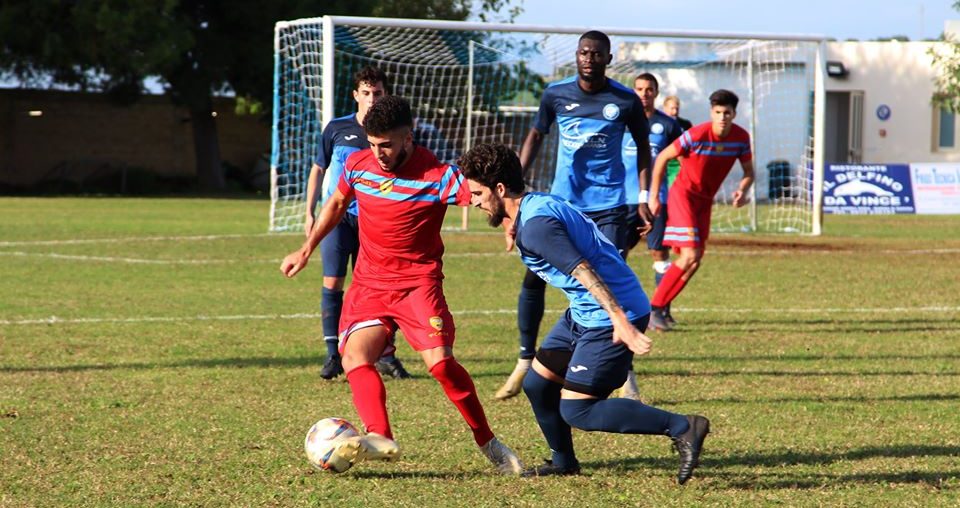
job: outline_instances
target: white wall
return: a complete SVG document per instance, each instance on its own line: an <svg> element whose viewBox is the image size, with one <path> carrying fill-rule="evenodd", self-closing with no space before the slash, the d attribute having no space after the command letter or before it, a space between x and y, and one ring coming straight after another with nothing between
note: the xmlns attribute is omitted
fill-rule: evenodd
<svg viewBox="0 0 960 508"><path fill-rule="evenodd" d="M864 91L863 138L863 163L960 162L960 151L935 151L934 110L930 102L934 87L933 82L935 75L929 50L937 43L927 42L833 42L828 44L828 61L841 61L850 73L844 78L826 77L826 91ZM877 115L877 109L882 103L890 107L892 116L886 121L881 121ZM886 137L881 136L881 129L886 130Z"/></svg>

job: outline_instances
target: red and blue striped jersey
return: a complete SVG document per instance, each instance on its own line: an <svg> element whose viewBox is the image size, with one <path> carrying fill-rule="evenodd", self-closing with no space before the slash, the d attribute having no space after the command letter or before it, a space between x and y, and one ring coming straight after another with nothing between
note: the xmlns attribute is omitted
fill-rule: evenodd
<svg viewBox="0 0 960 508"><path fill-rule="evenodd" d="M469 189L457 167L439 162L431 151L416 145L406 161L392 173L381 169L371 149L365 149L350 155L338 184L338 190L348 198L355 198L359 208L359 252L353 274L353 283L375 288L404 289L442 280L442 258L444 247L440 232L448 205L468 206L471 202Z"/></svg>
<svg viewBox="0 0 960 508"><path fill-rule="evenodd" d="M747 131L735 124L731 128L727 136L721 139L714 134L710 121L698 125L685 132L673 142L673 146L682 157L680 171L673 185L692 194L712 200L732 168L735 161L748 162L752 159L750 137Z"/></svg>

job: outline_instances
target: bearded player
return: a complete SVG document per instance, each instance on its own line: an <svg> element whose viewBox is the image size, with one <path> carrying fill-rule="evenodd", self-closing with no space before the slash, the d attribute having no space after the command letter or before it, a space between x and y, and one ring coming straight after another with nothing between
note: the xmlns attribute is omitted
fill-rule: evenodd
<svg viewBox="0 0 960 508"><path fill-rule="evenodd" d="M744 173L732 197L732 206L741 208L746 202L746 194L754 180L754 173L750 137L747 131L733 123L739 99L733 92L721 89L710 95L710 121L696 126L684 133L657 157L653 170L651 188L658 189L663 181L668 161L682 156L681 169L669 192L667 204L669 213L662 245L671 246L680 255L665 273L653 296L649 327L662 330L672 329L666 318L665 309L675 299L699 268L709 234L711 214L714 198L724 180L738 159ZM651 193L648 202L651 213L656 214L662 208L659 193Z"/></svg>
<svg viewBox="0 0 960 508"><path fill-rule="evenodd" d="M344 370L353 395L353 402L368 434L345 440L333 451L346 461L395 460L400 452L388 419L385 386L374 364L384 353L394 349L392 338L398 328L415 351L419 352L427 368L462 415L484 455L504 474L518 474L523 467L516 455L492 434L470 375L453 356L455 326L444 297L442 286L442 256L444 247L439 233L448 204L468 205L470 194L457 167L440 163L430 151L412 143L413 116L407 100L387 95L370 107L363 125L370 148L350 155L333 194L322 209L317 223L303 247L285 257L280 270L290 278L304 268L321 239L337 225L354 197L358 205L360 248L350 290L346 296L340 322L339 346Z"/></svg>

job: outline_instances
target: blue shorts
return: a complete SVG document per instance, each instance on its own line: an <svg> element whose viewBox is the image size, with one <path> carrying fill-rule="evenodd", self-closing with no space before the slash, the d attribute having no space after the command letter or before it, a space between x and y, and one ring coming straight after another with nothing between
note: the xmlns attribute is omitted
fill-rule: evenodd
<svg viewBox="0 0 960 508"><path fill-rule="evenodd" d="M646 239L648 250L669 250L669 247L664 247L663 244L664 237L668 215L667 204L664 202L654 219L652 230L648 234Z"/></svg>
<svg viewBox="0 0 960 508"><path fill-rule="evenodd" d="M611 209L591 212L584 212L584 215L593 221L597 226L601 233L613 243L622 254L625 252L628 238L628 208L625 204Z"/></svg>
<svg viewBox="0 0 960 508"><path fill-rule="evenodd" d="M565 366L552 365L547 367L557 375L564 378L564 389L605 398L616 389L622 386L631 367L634 354L625 345L612 343L613 327L585 328L572 320L569 308L551 330L543 341L540 349L571 352L569 363ZM649 314L632 322L640 331L645 331L649 318Z"/></svg>
<svg viewBox="0 0 960 508"><path fill-rule="evenodd" d="M345 277L347 273L347 265L351 258L355 264L359 248L359 239L358 216L346 212L338 225L322 239L320 246L323 270L323 277Z"/></svg>

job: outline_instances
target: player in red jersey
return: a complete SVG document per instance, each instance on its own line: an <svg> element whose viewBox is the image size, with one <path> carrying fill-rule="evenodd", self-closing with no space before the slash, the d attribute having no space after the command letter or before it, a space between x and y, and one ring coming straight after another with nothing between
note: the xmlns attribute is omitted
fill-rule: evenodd
<svg viewBox="0 0 960 508"><path fill-rule="evenodd" d="M666 272L651 301L650 327L662 330L671 329L663 309L672 302L699 268L710 229L711 212L714 197L736 161L740 161L744 173L732 198L732 206L739 207L746 203L746 194L755 179L749 133L733 123L739 99L733 92L721 89L710 95L711 121L696 126L684 133L657 157L653 170L651 188L657 189L663 180L667 163L671 160L682 156L681 169L668 195L669 214L663 244L679 252L679 257ZM648 203L651 212L655 216L661 205L657 193L651 193Z"/></svg>
<svg viewBox="0 0 960 508"><path fill-rule="evenodd" d="M289 278L303 269L320 241L341 219L352 199L358 201L360 249L340 320L340 345L342 364L353 395L353 402L368 434L343 441L334 452L350 462L369 459L394 460L400 455L387 416L385 386L374 365L383 353L393 349L392 338L398 328L412 348L419 352L429 371L468 423L479 447L501 473L520 474L522 465L514 453L494 436L488 424L471 377L452 355L456 329L442 291L442 256L444 249L440 232L447 205L469 206L471 195L458 168L440 162L428 149L412 144L412 114L407 100L388 95L369 108L363 124L370 147L349 156L334 193L322 208L319 219L303 247L285 257L280 270Z"/></svg>

